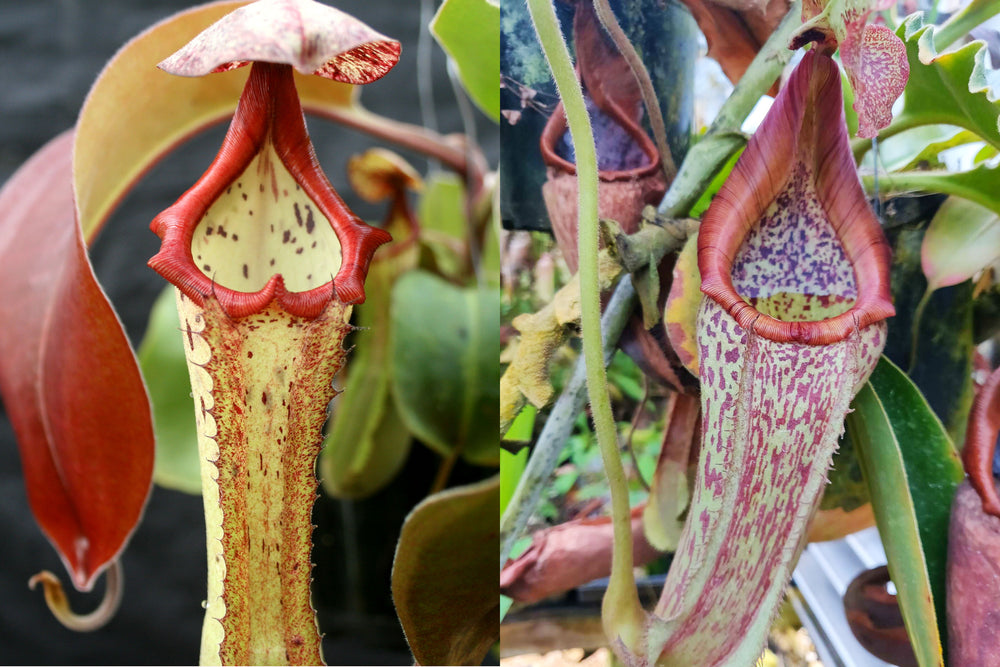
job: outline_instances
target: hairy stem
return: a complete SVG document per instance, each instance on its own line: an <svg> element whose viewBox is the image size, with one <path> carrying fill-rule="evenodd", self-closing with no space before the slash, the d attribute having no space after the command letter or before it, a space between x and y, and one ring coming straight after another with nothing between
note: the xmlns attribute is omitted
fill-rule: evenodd
<svg viewBox="0 0 1000 667"><path fill-rule="evenodd" d="M576 164L579 187L578 218L578 246L583 344L583 353L586 363L588 391L595 431L610 489L613 521L616 527L609 589L604 601L602 616L606 630L613 641L618 637L631 647L637 640L642 611L637 595L632 567L632 546L627 481L618 450L617 433L611 407L602 347L600 293L598 286L598 176L596 147L581 87L575 74L568 49L563 39L554 7L549 0L528 0L529 11L562 101L576 152Z"/></svg>

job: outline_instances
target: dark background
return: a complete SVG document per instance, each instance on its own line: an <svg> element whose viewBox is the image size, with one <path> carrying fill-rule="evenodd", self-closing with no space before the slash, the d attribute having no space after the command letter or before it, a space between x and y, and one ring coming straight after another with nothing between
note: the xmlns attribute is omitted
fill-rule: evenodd
<svg viewBox="0 0 1000 667"><path fill-rule="evenodd" d="M28 577L46 568L68 581L62 564L34 521L27 503L14 436L5 415L0 414L0 664L197 664L205 587L205 546L201 498L154 487L143 520L124 553L125 595L121 610L108 626L95 633L79 634L66 630L49 615L40 592L27 589ZM107 60L128 39L156 21L195 3L178 1L58 0L23 2L0 0L0 182L5 182L21 162L53 136L73 125L89 86ZM321 497L316 509L314 606L318 607L326 660L331 664L413 664L390 602L389 577L395 540L406 512L427 493L438 459L416 442L404 473L386 490L362 502L340 502ZM225 129L215 127L157 166L115 213L91 251L96 273L122 318L134 347L141 340L150 305L165 283L145 265L160 243L148 228L149 221L197 179L213 157ZM422 24L418 0L338 0L335 5L403 43L402 60L385 78L364 88L361 101L372 111L406 122L422 123L417 93L417 31ZM344 181L345 160L375 143L359 133L314 119L309 124L321 163L335 186L362 217L380 218L379 210L357 202ZM441 49L432 45L433 91L440 132L463 131ZM477 130L492 165L497 163L499 148L495 126L477 112ZM103 581L96 592L83 597L71 591L74 608L85 612L97 604ZM457 468L452 484L483 477L484 470ZM426 174L427 164L417 155L401 152Z"/></svg>

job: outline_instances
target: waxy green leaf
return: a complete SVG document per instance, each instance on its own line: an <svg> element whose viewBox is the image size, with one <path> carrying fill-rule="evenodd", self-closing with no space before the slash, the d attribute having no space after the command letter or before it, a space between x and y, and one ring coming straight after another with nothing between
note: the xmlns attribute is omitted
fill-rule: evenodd
<svg viewBox="0 0 1000 667"><path fill-rule="evenodd" d="M920 665L942 665L942 643L946 637L945 578L947 547L946 535L952 498L964 475L958 455L942 425L912 382L891 362L883 358L853 403L854 410L847 418L848 432L861 462L904 619Z"/></svg>
<svg viewBox="0 0 1000 667"><path fill-rule="evenodd" d="M878 142L878 156L880 171L893 172L901 170L920 169L938 169L944 167L939 155L942 151L978 140L978 136L971 132L949 125L934 124L917 126L899 133ZM874 171L874 153L868 150L870 144L858 141L851 147L857 150L855 157L861 160L860 167Z"/></svg>
<svg viewBox="0 0 1000 667"><path fill-rule="evenodd" d="M996 85L998 74L987 65L988 51L984 42L975 41L940 54L934 44L937 27L925 23L922 12L910 16L895 32L904 41L910 68L910 77L904 92L904 104L901 112L887 129L890 134L895 130L919 125L943 123L958 126L971 131L994 146L1000 147L1000 97L990 87Z"/></svg>
<svg viewBox="0 0 1000 667"><path fill-rule="evenodd" d="M418 203L418 218L421 222L420 243L432 253L437 271L450 278L459 279L465 269L461 254L466 252L466 240L468 233L464 200L465 189L460 179L453 174L445 172L436 172L428 178Z"/></svg>
<svg viewBox="0 0 1000 667"><path fill-rule="evenodd" d="M473 464L498 466L499 450L496 432L499 404L499 366L496 361L499 354L499 291L490 287L462 289L424 271L413 271L402 277L393 288L391 314L391 361L393 368L392 391L401 415L413 434L444 457L457 450L463 458Z"/></svg>
<svg viewBox="0 0 1000 667"><path fill-rule="evenodd" d="M1000 168L983 162L970 170L953 172L943 170L925 171L911 171L881 174L878 180L880 193L884 195L895 194L906 194L914 191L925 192L935 192L958 196L978 204L1000 214L1000 192L995 184L1000 181ZM867 190L872 191L874 183L873 176L865 174L862 178Z"/></svg>
<svg viewBox="0 0 1000 667"><path fill-rule="evenodd" d="M475 484L449 489L429 497L414 508L403 525L393 564L392 589L396 610L417 664L424 665L479 665L499 636L500 601L497 592L496 554L499 550L499 532L496 520L499 498L499 477L494 477ZM492 427L495 438L495 420Z"/></svg>
<svg viewBox="0 0 1000 667"><path fill-rule="evenodd" d="M525 448L515 454L501 448L500 457L500 493L500 512L502 516L526 467L529 450ZM529 413L528 408L521 413Z"/></svg>
<svg viewBox="0 0 1000 667"><path fill-rule="evenodd" d="M156 301L151 312L145 336L137 352L140 367L145 378L149 378L149 393L152 404L156 437L156 452L153 479L158 485L192 494L201 494L201 479L194 406L182 339L178 334L180 327L174 287L167 286Z"/></svg>
<svg viewBox="0 0 1000 667"><path fill-rule="evenodd" d="M500 75L499 50L500 5L492 0L445 0L430 24L431 32L455 63L464 86L479 108L499 124Z"/></svg>

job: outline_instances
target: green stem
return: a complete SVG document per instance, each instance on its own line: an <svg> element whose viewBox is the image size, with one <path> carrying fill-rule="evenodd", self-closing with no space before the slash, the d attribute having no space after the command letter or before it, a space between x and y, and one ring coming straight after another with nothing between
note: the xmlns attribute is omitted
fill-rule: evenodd
<svg viewBox="0 0 1000 667"><path fill-rule="evenodd" d="M916 366L920 327L926 307L934 291L928 286L915 309L911 326L911 341L909 365L906 374L911 376Z"/></svg>
<svg viewBox="0 0 1000 667"><path fill-rule="evenodd" d="M995 0L973 0L953 15L934 32L934 44L936 49L943 50L968 33L969 31L1000 12L1000 3Z"/></svg>
<svg viewBox="0 0 1000 667"><path fill-rule="evenodd" d="M581 321L588 390L596 437L600 448L610 490L613 522L615 526L611 577L602 612L606 630L612 641L619 637L630 648L638 641L642 614L632 570L632 543L627 480L618 450L617 431L612 412L603 357L600 294L598 279L598 178L596 147L583 95L551 0L528 0L528 8L563 104L575 150L579 197L578 208L578 239Z"/></svg>

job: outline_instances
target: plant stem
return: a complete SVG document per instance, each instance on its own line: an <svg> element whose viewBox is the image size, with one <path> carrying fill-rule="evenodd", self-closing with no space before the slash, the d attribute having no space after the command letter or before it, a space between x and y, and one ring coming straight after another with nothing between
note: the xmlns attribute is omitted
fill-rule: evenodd
<svg viewBox="0 0 1000 667"><path fill-rule="evenodd" d="M48 570L44 570L32 576L28 583L30 589L34 589L38 583L42 584L46 604L57 620L66 627L77 632L91 632L101 628L114 617L120 605L123 589L123 572L120 560L114 560L108 567L106 574L106 587L104 595L97 608L86 614L78 614L71 609L63 588L58 577Z"/></svg>
<svg viewBox="0 0 1000 667"><path fill-rule="evenodd" d="M500 562L501 568L508 559L514 543L521 534L551 477L564 444L572 431L575 420L586 402L586 375L585 360L581 357L577 361L570 379L552 409L539 436L500 523ZM637 300L630 277L625 276L619 282L605 310L602 320L602 337L604 341L604 364L610 363L616 343Z"/></svg>
<svg viewBox="0 0 1000 667"><path fill-rule="evenodd" d="M909 363L906 373L911 376L915 369L917 361L920 328L926 307L934 291L928 286L918 303L914 311L913 319L911 325L911 343Z"/></svg>
<svg viewBox="0 0 1000 667"><path fill-rule="evenodd" d="M361 108L346 111L329 106L313 107L304 102L302 107L304 111L365 133L371 136L389 141L407 149L415 151L441 163L463 177L470 193L477 194L482 188L484 177L482 166L486 162L481 160L469 161L464 151L451 145L439 134L423 127L389 119Z"/></svg>
<svg viewBox="0 0 1000 667"><path fill-rule="evenodd" d="M528 0L529 11L563 104L575 150L579 197L578 208L578 245L583 353L586 363L587 384L595 433L601 452L610 490L612 518L615 526L612 565L608 591L604 598L602 617L607 633L612 641L619 639L631 648L638 640L642 610L638 599L632 567L632 542L627 480L618 450L617 431L612 411L603 356L600 295L598 284L598 176L596 147L582 90L575 74L568 49L563 39L558 20L551 0Z"/></svg>
<svg viewBox="0 0 1000 667"><path fill-rule="evenodd" d="M480 153L476 136L475 117L472 107L462 85L457 69L453 62L449 60L448 69L449 79L463 126L463 132L465 137L466 163L471 164L476 163L476 154ZM464 202L466 233L468 240L467 246L469 262L478 284L482 285L484 281L481 264L481 251L482 231L477 224L475 212L475 206L479 192L466 187Z"/></svg>
<svg viewBox="0 0 1000 667"><path fill-rule="evenodd" d="M429 493L431 495L442 491L446 488L448 480L453 469L462 452L463 447L459 446L452 449L447 456L442 458Z"/></svg>

